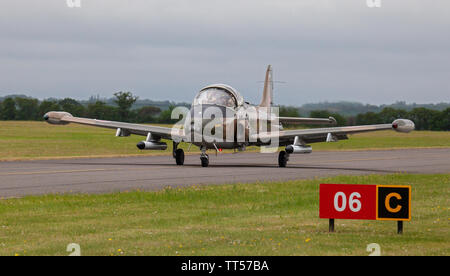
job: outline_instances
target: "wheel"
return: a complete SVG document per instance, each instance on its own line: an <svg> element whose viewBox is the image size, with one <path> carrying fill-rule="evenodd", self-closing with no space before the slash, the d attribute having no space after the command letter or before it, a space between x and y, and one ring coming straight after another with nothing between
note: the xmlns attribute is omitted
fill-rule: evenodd
<svg viewBox="0 0 450 276"><path fill-rule="evenodd" d="M176 164L178 165L182 165L184 164L185 154L184 156L184 151L181 149L177 149L175 153Z"/></svg>
<svg viewBox="0 0 450 276"><path fill-rule="evenodd" d="M207 155L205 156L200 157L201 161L201 166L204 167L208 167L209 163L209 159Z"/></svg>
<svg viewBox="0 0 450 276"><path fill-rule="evenodd" d="M279 167L286 167L288 159L288 153L287 155L286 151L280 151L279 154L278 161Z"/></svg>

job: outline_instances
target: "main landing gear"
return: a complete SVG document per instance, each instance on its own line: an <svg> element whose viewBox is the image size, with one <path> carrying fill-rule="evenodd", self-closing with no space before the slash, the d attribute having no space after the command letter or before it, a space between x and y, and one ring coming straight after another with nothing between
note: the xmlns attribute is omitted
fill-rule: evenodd
<svg viewBox="0 0 450 276"><path fill-rule="evenodd" d="M281 151L279 152L278 161L279 167L286 167L287 163L289 159L289 153L288 153L285 151Z"/></svg>
<svg viewBox="0 0 450 276"><path fill-rule="evenodd" d="M182 165L184 164L185 154L184 156L184 151L181 149L177 149L175 153L176 164L178 165Z"/></svg>
<svg viewBox="0 0 450 276"><path fill-rule="evenodd" d="M173 156L176 161L177 166L178 165L184 165L185 155L183 150L177 148L178 144L179 143L174 143L173 146ZM289 159L289 152L288 154L285 150L279 152L278 159L278 163L279 167L286 167L287 163ZM209 157L207 153L206 155L206 147L202 147L200 148L201 152L200 159L202 168L203 167L208 167L209 165Z"/></svg>
<svg viewBox="0 0 450 276"><path fill-rule="evenodd" d="M185 156L184 151L181 149L177 149L178 143L173 142L173 156L175 160L177 165L182 165L184 164ZM200 158L201 162L201 166L204 167L208 167L209 163L209 157L207 153L206 155L206 147L202 147L200 148L201 152Z"/></svg>
<svg viewBox="0 0 450 276"><path fill-rule="evenodd" d="M175 158L177 166L178 165L183 165L184 163L185 155L183 150L181 149L177 149L178 143L173 142L173 157Z"/></svg>

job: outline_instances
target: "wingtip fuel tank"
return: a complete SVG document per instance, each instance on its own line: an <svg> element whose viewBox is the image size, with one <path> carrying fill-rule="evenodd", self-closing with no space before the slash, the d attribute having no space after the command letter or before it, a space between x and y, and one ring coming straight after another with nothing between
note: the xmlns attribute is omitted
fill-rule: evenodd
<svg viewBox="0 0 450 276"><path fill-rule="evenodd" d="M404 133L408 133L414 130L415 129L415 125L413 121L406 119L398 119L392 122L392 127L395 131Z"/></svg>
<svg viewBox="0 0 450 276"><path fill-rule="evenodd" d="M69 112L56 111L52 111L47 113L43 116L43 118L47 123L51 124L60 125L65 125L70 123L68 122L63 120L64 117L73 117L72 114L68 113Z"/></svg>

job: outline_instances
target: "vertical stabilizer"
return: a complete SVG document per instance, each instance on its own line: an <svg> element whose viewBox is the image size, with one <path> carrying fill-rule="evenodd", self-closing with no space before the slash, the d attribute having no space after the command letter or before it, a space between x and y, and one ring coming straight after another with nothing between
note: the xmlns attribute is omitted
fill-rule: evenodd
<svg viewBox="0 0 450 276"><path fill-rule="evenodd" d="M265 78L264 85L262 100L259 106L264 107L269 107L272 105L273 95L273 89L272 70L272 66L270 65L268 65Z"/></svg>

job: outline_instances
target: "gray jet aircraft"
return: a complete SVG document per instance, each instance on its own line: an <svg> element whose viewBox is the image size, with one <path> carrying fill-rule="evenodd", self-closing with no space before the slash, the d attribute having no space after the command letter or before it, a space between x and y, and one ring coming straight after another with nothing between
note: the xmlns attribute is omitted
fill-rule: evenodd
<svg viewBox="0 0 450 276"><path fill-rule="evenodd" d="M300 154L311 153L312 149L309 144L319 142L335 142L339 140L348 139L348 134L391 129L400 132L407 133L415 129L414 122L404 119L398 119L389 124L365 125L355 126L284 130L282 124L336 124L334 117L327 118L279 117L276 111L279 110L272 104L273 96L272 68L269 64L266 72L262 100L259 105L252 105L245 101L238 91L228 85L220 84L209 85L200 90L194 99L190 110L180 110L172 113L173 117L181 120L171 128L166 127L74 117L70 113L58 111L52 111L45 114L44 119L51 124L63 125L73 123L106 128L116 129L116 136L121 137L128 136L132 134L146 136L145 140L136 144L140 150L167 150L167 144L160 140L164 139L173 140L173 157L178 165L183 165L185 156L183 149L178 148L179 143L184 142L199 146L201 165L206 168L209 164L209 157L206 152L210 149L218 152L224 149L232 149L242 151L249 146L260 146L268 152L279 151L278 160L279 167L286 167L290 154Z"/></svg>

